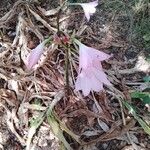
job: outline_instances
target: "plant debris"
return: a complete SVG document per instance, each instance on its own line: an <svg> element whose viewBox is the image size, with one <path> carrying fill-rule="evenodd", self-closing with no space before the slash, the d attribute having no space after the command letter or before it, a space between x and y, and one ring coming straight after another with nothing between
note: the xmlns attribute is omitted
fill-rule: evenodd
<svg viewBox="0 0 150 150"><path fill-rule="evenodd" d="M57 1L47 0L43 2L39 0L30 1L16 0L6 0L10 5L7 6L8 10L4 9L7 2L3 1L0 7L1 14L0 23L0 124L0 149L5 150L46 150L50 149L55 150L61 149L90 150L150 150L150 99L149 90L150 84L149 80L150 64L147 48L148 42L148 34L142 36L143 41L146 35L146 42L142 45L137 42L130 42L136 37L132 32L132 27L136 21L133 17L140 17L136 14L147 13L147 7L149 7L149 3L139 1L133 8L121 0L122 3L115 3L104 1L100 1L95 15L92 16L90 22L85 22L81 9L74 7L60 7L64 4L63 0ZM102 63L104 70L113 86L112 87L106 86L104 91L98 92L91 92L91 94L85 97L79 92L75 91L74 83L77 77L78 69L78 59L79 55L75 45L71 44L72 50L67 53L65 48L48 42L40 59L33 70L28 70L25 64L29 53L40 43L45 39L50 37L59 43L63 42L65 37L65 43L70 43L69 38L75 36L88 45L104 51L109 54L113 54L112 58ZM59 29L65 33L60 39L56 38L58 27L59 23ZM135 16L130 11L126 14L125 8L136 12ZM117 10L115 5L121 6L124 10ZM67 79L66 80L65 64L67 63ZM137 9L139 2L142 2L141 8ZM62 10L58 21L58 14L61 8ZM66 55L68 55L70 61L66 62Z"/></svg>

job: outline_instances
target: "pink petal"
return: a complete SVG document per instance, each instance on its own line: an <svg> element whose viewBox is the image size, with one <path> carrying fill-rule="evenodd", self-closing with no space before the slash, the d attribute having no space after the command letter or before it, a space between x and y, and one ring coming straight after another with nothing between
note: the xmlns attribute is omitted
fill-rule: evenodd
<svg viewBox="0 0 150 150"><path fill-rule="evenodd" d="M90 92L91 88L89 83L89 79L88 76L86 76L85 72L82 71L78 76L75 84L75 90L77 91L82 90L84 96L87 96Z"/></svg>
<svg viewBox="0 0 150 150"><path fill-rule="evenodd" d="M98 0L96 0L92 2L89 2L90 5L94 7L96 7L98 4Z"/></svg>
<svg viewBox="0 0 150 150"><path fill-rule="evenodd" d="M80 58L79 62L81 62L82 66L80 67L84 66L84 69L87 65L88 66L89 62L90 64L92 60L99 59L97 60L102 61L110 58L111 57L113 56L108 54L107 54L96 49L89 47L85 45L80 42L76 43L79 45L79 53L80 57L79 60Z"/></svg>
<svg viewBox="0 0 150 150"><path fill-rule="evenodd" d="M105 53L93 48L87 47L88 54L94 59L96 59L96 58L100 61L102 61L110 58L112 56L110 55Z"/></svg>
<svg viewBox="0 0 150 150"><path fill-rule="evenodd" d="M93 74L94 72L95 77L101 82L108 85L111 85L110 81L107 79L107 76L102 70L94 69Z"/></svg>
<svg viewBox="0 0 150 150"><path fill-rule="evenodd" d="M85 96L87 96L90 92L91 88L89 83L89 79L85 76L82 80L82 84L81 84L84 97Z"/></svg>
<svg viewBox="0 0 150 150"><path fill-rule="evenodd" d="M92 66L97 69L102 70L103 69L101 63L98 59L94 59L92 62L93 65Z"/></svg>
<svg viewBox="0 0 150 150"><path fill-rule="evenodd" d="M90 66L91 64L92 66L92 58L93 57L89 56L88 49L88 47L81 43L77 43L79 44L79 64L80 62L79 66L79 70L82 68L86 68Z"/></svg>
<svg viewBox="0 0 150 150"><path fill-rule="evenodd" d="M46 40L44 41L38 45L35 49L34 48L30 54L29 53L28 60L27 67L29 70L32 69L35 64L37 64L37 63L41 56L43 52L45 43L46 43Z"/></svg>
<svg viewBox="0 0 150 150"><path fill-rule="evenodd" d="M97 78L93 76L90 81L92 84L92 90L98 92L102 90L103 90L103 86L102 82L100 82Z"/></svg>
<svg viewBox="0 0 150 150"><path fill-rule="evenodd" d="M85 16L87 19L88 22L90 19L90 13L86 12L85 11Z"/></svg>
<svg viewBox="0 0 150 150"><path fill-rule="evenodd" d="M103 90L103 84L111 85L110 81L107 79L107 75L104 72L101 63L101 61L107 59L111 57L112 56L105 53L95 49L87 46L81 43L77 40L74 41L79 45L79 74L77 78L75 86L77 91L80 90L82 90L84 96L86 96L91 92L89 91L94 91L98 92L102 90Z"/></svg>
<svg viewBox="0 0 150 150"><path fill-rule="evenodd" d="M98 5L98 0L95 0L97 1L86 3L79 3L82 7L84 11L86 17L88 21L90 20L90 16L95 13L96 9L95 7Z"/></svg>

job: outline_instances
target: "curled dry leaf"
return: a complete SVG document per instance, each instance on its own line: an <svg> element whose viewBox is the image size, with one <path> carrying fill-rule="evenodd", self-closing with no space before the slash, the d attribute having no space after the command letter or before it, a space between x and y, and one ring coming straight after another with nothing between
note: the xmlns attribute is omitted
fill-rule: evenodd
<svg viewBox="0 0 150 150"><path fill-rule="evenodd" d="M39 10L46 16L52 16L57 14L60 9L60 6L54 9L46 10L44 8L38 7Z"/></svg>
<svg viewBox="0 0 150 150"><path fill-rule="evenodd" d="M29 10L38 21L39 21L47 28L51 31L55 31L56 33L57 29L53 27L49 24L39 15L34 11L33 10L29 8Z"/></svg>
<svg viewBox="0 0 150 150"><path fill-rule="evenodd" d="M18 107L19 103L15 93L14 91L5 89L0 89L0 99L6 101L10 106L14 106Z"/></svg>

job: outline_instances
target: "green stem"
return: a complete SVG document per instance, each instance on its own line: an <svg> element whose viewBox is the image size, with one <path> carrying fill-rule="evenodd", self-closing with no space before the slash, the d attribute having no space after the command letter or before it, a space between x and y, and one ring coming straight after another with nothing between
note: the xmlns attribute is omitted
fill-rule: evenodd
<svg viewBox="0 0 150 150"><path fill-rule="evenodd" d="M79 3L68 3L69 6L82 5Z"/></svg>
<svg viewBox="0 0 150 150"><path fill-rule="evenodd" d="M45 40L45 44L50 43L50 42L52 38L50 37L46 39Z"/></svg>
<svg viewBox="0 0 150 150"><path fill-rule="evenodd" d="M80 45L82 43L78 40L76 39L72 40L78 45Z"/></svg>

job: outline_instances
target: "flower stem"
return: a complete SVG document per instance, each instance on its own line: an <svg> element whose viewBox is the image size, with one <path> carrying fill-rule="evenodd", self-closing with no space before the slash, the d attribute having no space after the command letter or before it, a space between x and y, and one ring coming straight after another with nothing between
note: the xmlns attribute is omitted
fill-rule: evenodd
<svg viewBox="0 0 150 150"><path fill-rule="evenodd" d="M74 38L73 42L74 41L77 45L79 45L82 43L80 41Z"/></svg>
<svg viewBox="0 0 150 150"><path fill-rule="evenodd" d="M48 37L50 38L45 39L45 44L49 43L51 41L52 37Z"/></svg>
<svg viewBox="0 0 150 150"><path fill-rule="evenodd" d="M80 5L80 3L68 3L68 5L72 6L76 5Z"/></svg>

